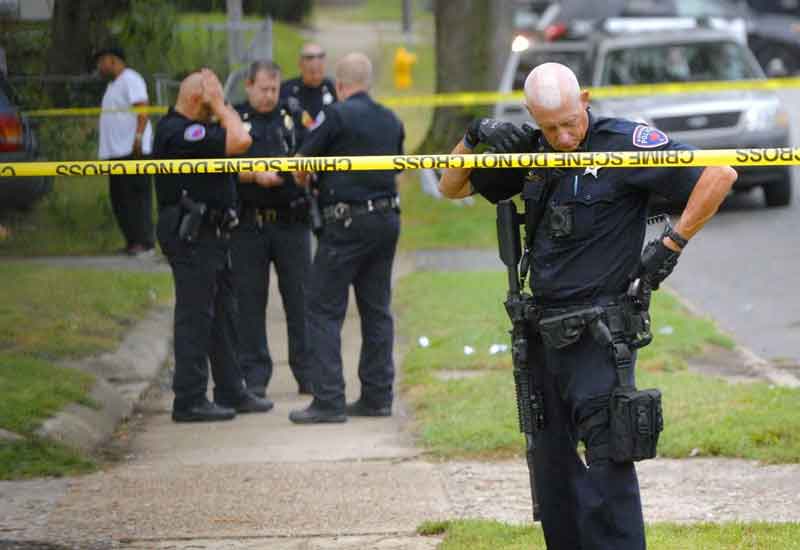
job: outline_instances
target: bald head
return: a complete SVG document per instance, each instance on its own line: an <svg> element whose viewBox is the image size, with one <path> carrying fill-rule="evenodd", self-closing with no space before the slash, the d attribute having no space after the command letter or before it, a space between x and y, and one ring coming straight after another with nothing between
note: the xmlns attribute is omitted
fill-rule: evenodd
<svg viewBox="0 0 800 550"><path fill-rule="evenodd" d="M337 80L346 86L360 86L364 88L369 88L372 76L372 65L368 57L364 54L360 52L353 52L346 55L337 62L335 75Z"/></svg>
<svg viewBox="0 0 800 550"><path fill-rule="evenodd" d="M179 88L178 101L187 100L191 97L197 95L202 96L203 90L203 78L201 72L196 72L187 76L181 83Z"/></svg>
<svg viewBox="0 0 800 550"><path fill-rule="evenodd" d="M580 147L588 129L589 120L588 113L588 92L581 90L575 74L566 66L556 63L545 63L534 68L526 79L524 88L525 102L529 112L541 130L548 143L557 151L573 151Z"/></svg>
<svg viewBox="0 0 800 550"><path fill-rule="evenodd" d="M573 71L564 65L556 63L544 63L536 67L531 71L526 79L524 87L526 102L532 109L539 108L549 110L555 110L567 106L580 100L580 87L577 79Z"/></svg>

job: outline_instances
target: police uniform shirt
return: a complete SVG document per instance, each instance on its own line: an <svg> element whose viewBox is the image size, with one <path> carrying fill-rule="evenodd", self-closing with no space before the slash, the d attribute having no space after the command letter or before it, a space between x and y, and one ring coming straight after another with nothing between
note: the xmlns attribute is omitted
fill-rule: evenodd
<svg viewBox="0 0 800 550"><path fill-rule="evenodd" d="M638 263L645 236L648 203L651 193L656 193L676 202L687 200L702 171L700 167L593 168L519 170L473 170L470 180L474 190L493 202L508 198L523 191L525 178L531 182L528 189L532 191L548 177L556 177L551 198L535 234L531 262L531 288L536 298L542 302L573 303L588 301L596 297L617 295L624 291ZM581 151L690 150L694 148L670 140L662 131L627 120L612 118L593 118L590 113L590 124ZM573 226L569 236L556 235L548 218L556 207L564 206L570 211ZM553 152L542 137L539 152Z"/></svg>
<svg viewBox="0 0 800 550"><path fill-rule="evenodd" d="M292 97L299 104L301 113L301 123L304 128L311 130L320 125L324 120L323 108L334 103L337 99L334 83L329 78L324 78L320 86L316 87L310 87L304 84L301 76L282 82L280 93L281 103L287 104Z"/></svg>
<svg viewBox="0 0 800 550"><path fill-rule="evenodd" d="M168 112L157 124L153 147L154 158L165 159L221 158L225 156L226 130L219 125L190 120L170 107ZM156 190L159 208L177 204L184 190L193 201L205 203L211 209L226 209L234 206L236 201L236 187L229 174L217 173L215 174L160 174L156 176Z"/></svg>
<svg viewBox="0 0 800 550"><path fill-rule="evenodd" d="M344 101L336 103L325 109L326 119L317 129L307 135L300 150L301 156L344 156L403 155L404 126L393 112L377 103L365 92L358 92ZM319 172L319 201L321 206L344 202L360 202L397 195L394 170L376 170L372 171Z"/></svg>
<svg viewBox="0 0 800 550"><path fill-rule="evenodd" d="M234 106L254 141L244 157L287 157L293 155L298 144L295 140L300 140L300 134L297 130L298 119L292 117L282 105L269 112L263 113L254 110L248 102ZM250 206L279 209L288 207L295 201L304 195L304 189L296 185L291 173L281 173L283 184L278 186L266 188L253 183L239 183L238 188L239 199L243 206Z"/></svg>

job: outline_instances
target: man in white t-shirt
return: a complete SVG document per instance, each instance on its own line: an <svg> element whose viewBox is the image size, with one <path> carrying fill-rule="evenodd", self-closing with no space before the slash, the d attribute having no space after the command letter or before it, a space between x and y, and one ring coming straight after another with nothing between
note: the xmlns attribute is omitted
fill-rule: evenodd
<svg viewBox="0 0 800 550"><path fill-rule="evenodd" d="M124 51L120 48L101 49L95 56L98 73L110 81L102 99L102 111L99 121L99 148L98 157L102 160L126 160L143 158L150 155L152 146L152 129L147 114L131 112L132 107L148 105L147 85L141 75L127 66ZM134 256L151 252L154 246L154 230L152 216L152 185L150 175L109 175L109 192L113 212L126 242L125 253Z"/></svg>

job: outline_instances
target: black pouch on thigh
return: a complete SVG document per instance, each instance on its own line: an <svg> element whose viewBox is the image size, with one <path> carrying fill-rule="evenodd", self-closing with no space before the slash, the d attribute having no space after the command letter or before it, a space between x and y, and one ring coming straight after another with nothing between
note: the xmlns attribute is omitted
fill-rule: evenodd
<svg viewBox="0 0 800 550"><path fill-rule="evenodd" d="M610 457L613 462L632 462L656 457L658 439L663 427L663 418L661 394L658 389L637 390L632 386L616 388L612 393L609 404L610 436Z"/></svg>

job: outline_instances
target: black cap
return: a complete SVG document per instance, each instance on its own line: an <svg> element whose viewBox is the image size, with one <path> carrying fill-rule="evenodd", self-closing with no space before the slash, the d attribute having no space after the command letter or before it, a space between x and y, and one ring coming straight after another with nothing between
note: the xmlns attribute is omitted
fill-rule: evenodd
<svg viewBox="0 0 800 550"><path fill-rule="evenodd" d="M100 49L93 56L94 61L95 65L99 59L104 55L110 54L116 56L124 62L126 61L125 52L121 47L112 46Z"/></svg>

